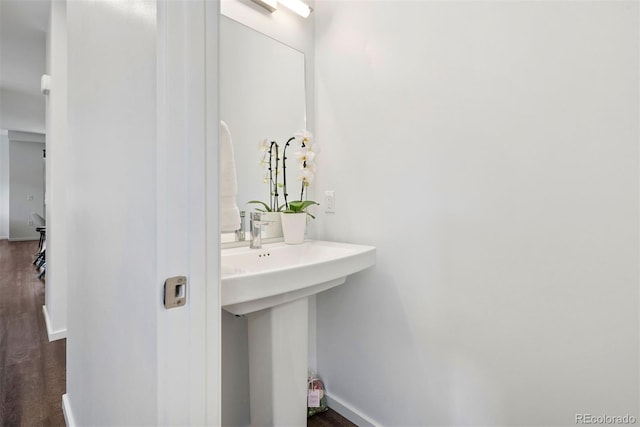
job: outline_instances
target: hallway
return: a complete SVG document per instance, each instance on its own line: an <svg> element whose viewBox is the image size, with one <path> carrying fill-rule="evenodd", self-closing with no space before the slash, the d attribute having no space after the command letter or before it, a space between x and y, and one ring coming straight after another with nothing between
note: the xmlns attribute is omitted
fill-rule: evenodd
<svg viewBox="0 0 640 427"><path fill-rule="evenodd" d="M44 303L44 283L37 279L37 272L32 264L33 254L37 248L37 241L11 242L0 239L0 426L65 426L61 405L66 383L66 340L59 340L49 343L42 311Z"/></svg>

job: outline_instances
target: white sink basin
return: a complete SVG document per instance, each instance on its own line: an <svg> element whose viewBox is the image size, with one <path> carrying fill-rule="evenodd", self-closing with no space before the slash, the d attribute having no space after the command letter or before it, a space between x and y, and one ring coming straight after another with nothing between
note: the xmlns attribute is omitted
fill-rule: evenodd
<svg viewBox="0 0 640 427"><path fill-rule="evenodd" d="M312 295L344 283L347 276L372 266L375 262L375 247L323 241L306 241L300 245L287 245L281 242L263 245L263 249L251 249L246 247L221 250L222 288L222 305L224 310L237 315L243 315Z"/></svg>
<svg viewBox="0 0 640 427"><path fill-rule="evenodd" d="M306 426L307 411L308 313L307 297L344 283L347 276L372 266L375 262L375 247L322 241L307 241L300 245L287 245L283 243L266 244L258 250L245 247L222 250L221 260L222 274L222 308L234 315L247 315L249 347L251 426Z"/></svg>

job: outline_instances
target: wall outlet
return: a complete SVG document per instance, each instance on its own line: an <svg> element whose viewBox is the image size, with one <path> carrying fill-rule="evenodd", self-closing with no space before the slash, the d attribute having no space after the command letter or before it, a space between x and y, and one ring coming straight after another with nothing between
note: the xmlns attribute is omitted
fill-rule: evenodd
<svg viewBox="0 0 640 427"><path fill-rule="evenodd" d="M34 200L34 196L32 195L27 195L27 201L32 201Z"/></svg>
<svg viewBox="0 0 640 427"><path fill-rule="evenodd" d="M27 221L27 225L32 226L34 225L34 221L32 219L28 219Z"/></svg>

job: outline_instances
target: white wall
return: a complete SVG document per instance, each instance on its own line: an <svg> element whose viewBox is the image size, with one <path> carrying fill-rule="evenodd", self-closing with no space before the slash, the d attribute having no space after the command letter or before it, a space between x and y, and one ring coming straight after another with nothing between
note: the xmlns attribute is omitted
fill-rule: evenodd
<svg viewBox="0 0 640 427"><path fill-rule="evenodd" d="M45 133L44 118L45 107L43 98L40 93L25 93L19 89L7 88L0 89L1 109L3 111L2 124L6 129L13 129L30 132Z"/></svg>
<svg viewBox="0 0 640 427"><path fill-rule="evenodd" d="M41 133L45 133L45 102L39 90L40 86L40 77L45 71L45 25L42 19L46 13L48 7L44 1L12 1L4 0L0 6L0 67L0 74L2 78L0 85L0 127L4 129Z"/></svg>
<svg viewBox="0 0 640 427"><path fill-rule="evenodd" d="M636 2L372 2L324 1L316 3L317 137L322 141L317 190L336 190L336 215L321 214L315 224L323 238L378 246L377 266L349 279L345 285L317 296L318 369L332 397L380 425L575 425L577 413L639 416L638 248L639 132L639 10Z"/></svg>
<svg viewBox="0 0 640 427"><path fill-rule="evenodd" d="M46 179L47 255L47 270L45 288L45 303L44 310L49 340L64 338L66 334L68 268L67 225L67 172L68 166L67 162L69 154L67 148L67 50L66 27L66 1L57 0L52 2L49 27L47 38L47 72L51 77L51 90L46 99L47 156Z"/></svg>
<svg viewBox="0 0 640 427"><path fill-rule="evenodd" d="M69 272L67 326L67 396L66 415L78 425L157 425L158 356L157 339L157 306L159 297L156 258L156 1L81 2L71 1L67 5L68 66L68 145L69 151L68 190Z"/></svg>
<svg viewBox="0 0 640 427"><path fill-rule="evenodd" d="M44 166L43 151L45 147L43 143L44 135L18 132L9 132L9 238L13 240L39 240L40 233L36 231L31 213L36 212L44 217ZM42 142L35 142L31 140L39 140Z"/></svg>
<svg viewBox="0 0 640 427"><path fill-rule="evenodd" d="M9 140L5 129L0 135L0 239L8 239L9 235L9 165Z"/></svg>

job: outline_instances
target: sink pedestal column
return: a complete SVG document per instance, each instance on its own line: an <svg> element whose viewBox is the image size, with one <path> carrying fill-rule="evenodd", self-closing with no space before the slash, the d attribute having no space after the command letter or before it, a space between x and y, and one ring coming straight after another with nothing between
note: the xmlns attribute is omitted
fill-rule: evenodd
<svg viewBox="0 0 640 427"><path fill-rule="evenodd" d="M307 297L248 314L249 361L250 377L250 409L252 426L306 426L307 418L308 335L308 299Z"/></svg>

